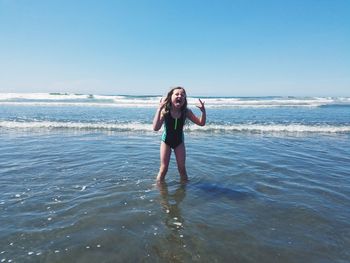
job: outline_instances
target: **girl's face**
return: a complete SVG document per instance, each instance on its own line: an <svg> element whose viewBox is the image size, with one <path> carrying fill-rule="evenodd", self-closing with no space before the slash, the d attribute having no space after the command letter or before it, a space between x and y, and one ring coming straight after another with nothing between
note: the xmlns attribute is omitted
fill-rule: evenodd
<svg viewBox="0 0 350 263"><path fill-rule="evenodd" d="M186 94L184 90L182 89L175 89L172 94L171 98L171 102L174 107L178 109L179 109L184 105L186 98Z"/></svg>

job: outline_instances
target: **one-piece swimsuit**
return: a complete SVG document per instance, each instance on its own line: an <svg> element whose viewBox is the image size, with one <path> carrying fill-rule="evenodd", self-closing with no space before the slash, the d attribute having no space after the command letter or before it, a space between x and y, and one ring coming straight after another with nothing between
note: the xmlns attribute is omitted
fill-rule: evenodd
<svg viewBox="0 0 350 263"><path fill-rule="evenodd" d="M184 113L181 114L180 118L174 118L172 117L170 112L164 115L164 131L162 135L162 141L164 142L173 149L177 147L183 142L184 138L183 132L183 128L185 120Z"/></svg>

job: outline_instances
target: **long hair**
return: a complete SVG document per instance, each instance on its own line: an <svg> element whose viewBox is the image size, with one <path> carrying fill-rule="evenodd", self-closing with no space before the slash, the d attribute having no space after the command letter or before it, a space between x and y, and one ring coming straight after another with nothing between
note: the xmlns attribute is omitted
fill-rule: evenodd
<svg viewBox="0 0 350 263"><path fill-rule="evenodd" d="M179 86L172 88L168 93L165 99L166 104L165 105L164 111L164 115L170 114L171 104L171 96L172 96L174 91L178 89L182 89L184 91L185 95L184 104L181 108L181 112L182 118L186 118L187 106L187 97L185 89L182 87Z"/></svg>

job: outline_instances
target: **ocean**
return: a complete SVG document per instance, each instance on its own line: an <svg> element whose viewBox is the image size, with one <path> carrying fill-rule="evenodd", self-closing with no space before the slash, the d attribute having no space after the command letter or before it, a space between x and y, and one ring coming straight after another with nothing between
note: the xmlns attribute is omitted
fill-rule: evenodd
<svg viewBox="0 0 350 263"><path fill-rule="evenodd" d="M174 155L171 161L165 184L157 186L155 179L159 166L159 149L161 133L152 131L152 120L161 96L142 96L46 93L0 93L0 262L263 262L350 262L350 97L203 97L207 111L207 124L203 128L187 122L184 130L187 155L186 165L190 181L185 184L180 182ZM189 106L197 115L200 111L195 107L198 97L188 97Z"/></svg>

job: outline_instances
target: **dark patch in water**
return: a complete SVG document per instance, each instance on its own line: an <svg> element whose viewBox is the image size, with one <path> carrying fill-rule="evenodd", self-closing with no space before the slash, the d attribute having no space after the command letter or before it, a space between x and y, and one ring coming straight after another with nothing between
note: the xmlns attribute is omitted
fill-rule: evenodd
<svg viewBox="0 0 350 263"><path fill-rule="evenodd" d="M216 183L203 183L199 182L201 183L196 183L192 185L188 185L191 187L191 186L197 189L204 191L208 196L216 198L223 197L234 200L243 200L253 196L252 195L252 194L243 189L241 190L234 189L224 186L222 186Z"/></svg>

